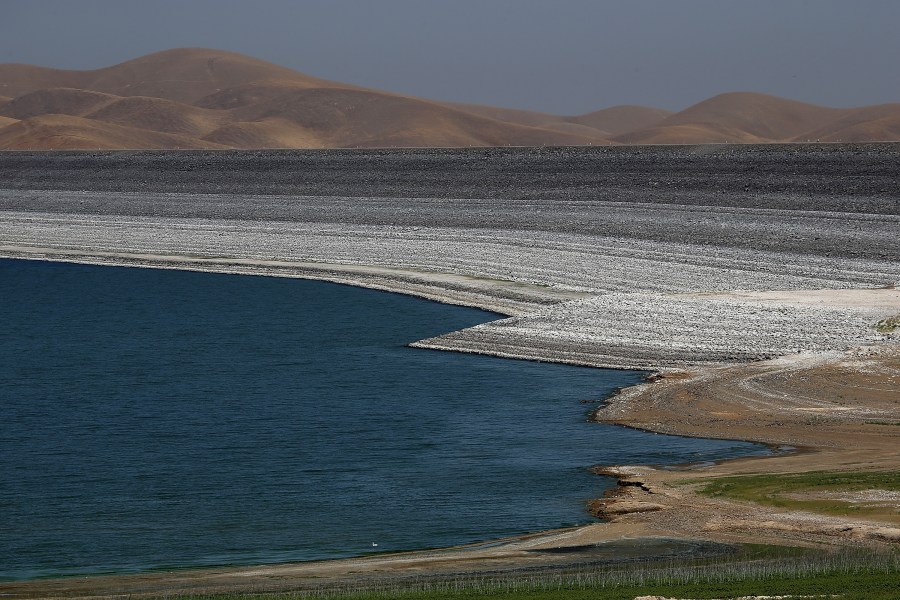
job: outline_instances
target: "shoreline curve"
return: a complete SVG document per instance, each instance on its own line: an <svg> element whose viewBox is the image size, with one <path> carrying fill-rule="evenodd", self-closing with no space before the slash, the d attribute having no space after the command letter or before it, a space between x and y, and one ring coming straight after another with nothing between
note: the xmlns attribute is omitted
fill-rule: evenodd
<svg viewBox="0 0 900 600"><path fill-rule="evenodd" d="M900 217L882 192L885 174L866 180L866 166L900 154L900 146L890 146L870 157L861 148L829 149L825 158L814 148L754 148L718 150L698 156L691 152L597 153L596 160L613 170L629 166L646 177L616 184L621 202L535 188L528 199L465 200L465 193L421 191L418 198L398 192L351 206L339 196L296 196L296 205L264 194L227 195L198 188L196 205L172 198L155 179L127 198L70 174L39 185L29 180L0 191L0 256L322 279L492 310L507 318L412 344L422 347L582 365L653 370L652 380L620 391L595 413L597 420L661 433L754 441L804 449L779 456L735 459L682 472L632 464L600 467L619 478L618 495L596 500L595 509L611 521L488 546L293 565L93 579L91 593L242 589L278 582L299 586L311 575L333 581L417 572L450 573L492 565L513 569L538 563L532 550L664 538L825 546L897 544L900 538L897 519L844 517L806 513L703 495L700 488L718 478L764 473L786 475L814 471L896 471L900 463L898 396L900 385L900 336L890 325L900 314ZM89 591L73 581L0 585L0 590L29 597ZM873 213L841 212L857 193ZM359 155L305 153L316 160L359 161ZM242 198L264 217L229 213ZM430 158L427 150L394 153L405 161ZM526 149L526 171L547 158ZM586 189L599 189L588 171L578 171ZM67 157L62 166L108 159ZM746 210L735 199L747 190L754 198ZM210 160L201 153L177 156L173 161ZM734 194L721 206L718 185ZM748 163L771 178L747 175ZM0 162L34 159L0 156ZM860 167L859 180L845 176ZM40 159L55 169L53 156ZM593 154L580 149L577 161ZM743 186L730 191L731 179Z"/></svg>

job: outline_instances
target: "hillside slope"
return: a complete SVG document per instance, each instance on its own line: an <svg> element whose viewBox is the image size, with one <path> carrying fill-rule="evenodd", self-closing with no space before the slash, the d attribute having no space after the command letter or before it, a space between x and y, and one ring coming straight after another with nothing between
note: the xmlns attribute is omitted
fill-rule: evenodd
<svg viewBox="0 0 900 600"><path fill-rule="evenodd" d="M891 141L900 140L900 105L892 104L848 109L830 108L762 94L743 92L722 94L696 104L678 113L669 116L652 126L633 130L613 137L616 142L628 144L674 144L778 142Z"/></svg>
<svg viewBox="0 0 900 600"><path fill-rule="evenodd" d="M226 146L192 138L106 123L74 116L53 114L40 116L16 122L0 129L0 148L14 150L32 149L37 150L57 150L80 149L89 150L108 149L224 149Z"/></svg>
<svg viewBox="0 0 900 600"><path fill-rule="evenodd" d="M294 148L376 146L474 146L606 144L610 141L593 129L574 125L566 129L537 127L479 116L433 102L316 78L279 66L230 52L194 48L168 50L94 71L67 71L22 65L0 65L0 118L0 148L216 148Z"/></svg>
<svg viewBox="0 0 900 600"><path fill-rule="evenodd" d="M644 106L616 106L581 115L569 116L480 105L440 102L325 80L240 54L198 47L162 51L97 70L72 71L17 64L0 64L0 149L115 148L286 148L532 146L555 145L759 143L797 141L865 141L900 140L900 103L842 110L749 92L721 94L676 113Z"/></svg>

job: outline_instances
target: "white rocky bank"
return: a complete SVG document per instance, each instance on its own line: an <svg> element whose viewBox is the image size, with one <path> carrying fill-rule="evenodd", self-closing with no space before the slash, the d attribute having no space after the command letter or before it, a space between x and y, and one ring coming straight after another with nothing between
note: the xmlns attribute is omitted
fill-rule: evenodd
<svg viewBox="0 0 900 600"><path fill-rule="evenodd" d="M678 242L485 227L404 226L29 212L0 210L0 253L8 256L119 263L320 278L397 291L498 310L512 317L413 344L422 347L621 368L675 368L746 361L805 351L841 350L854 345L897 341L894 333L875 330L876 322L900 314L900 290L888 289L900 280L900 261L889 259L842 258ZM823 232L834 228L834 213L805 214L806 226L820 218ZM885 216L878 235L900 235L900 220ZM631 208L636 223L647 217L638 204ZM806 293L811 290L850 290L858 292ZM790 235L790 222L786 221L784 235Z"/></svg>

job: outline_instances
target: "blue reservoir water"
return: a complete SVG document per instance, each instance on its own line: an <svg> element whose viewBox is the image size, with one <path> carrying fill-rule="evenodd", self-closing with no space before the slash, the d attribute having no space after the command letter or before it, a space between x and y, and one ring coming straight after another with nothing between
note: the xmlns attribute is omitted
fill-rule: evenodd
<svg viewBox="0 0 900 600"><path fill-rule="evenodd" d="M763 448L743 443L662 436L586 422L586 400L602 399L615 388L639 382L642 373L572 367L406 348L409 342L494 319L497 315L393 294L311 281L157 270L0 260L0 411L0 579L330 558L384 551L452 545L591 521L584 504L612 484L586 470L595 463L677 463L764 452Z"/></svg>

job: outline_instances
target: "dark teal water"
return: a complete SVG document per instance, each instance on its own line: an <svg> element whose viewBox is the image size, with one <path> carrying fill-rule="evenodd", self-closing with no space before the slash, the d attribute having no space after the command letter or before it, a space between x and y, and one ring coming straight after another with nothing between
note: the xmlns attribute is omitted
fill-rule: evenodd
<svg viewBox="0 0 900 600"><path fill-rule="evenodd" d="M590 521L583 504L611 484L585 470L596 463L681 463L764 451L749 444L662 436L585 422L587 407L578 401L604 398L615 388L640 381L641 373L582 368L410 349L408 342L497 318L489 313L363 289L301 280L0 260L0 411L0 577L9 578L331 558L383 551L451 545Z"/></svg>

